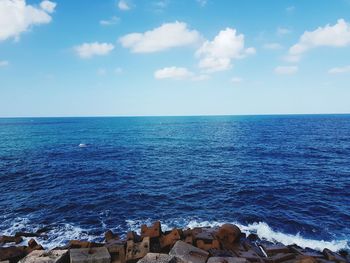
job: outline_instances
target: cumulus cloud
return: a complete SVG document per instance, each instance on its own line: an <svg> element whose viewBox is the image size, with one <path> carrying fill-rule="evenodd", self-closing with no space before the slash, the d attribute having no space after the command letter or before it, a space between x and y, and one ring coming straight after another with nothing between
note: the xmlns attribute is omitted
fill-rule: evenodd
<svg viewBox="0 0 350 263"><path fill-rule="evenodd" d="M82 58L90 58L93 56L97 55L101 56L102 55L106 55L111 52L114 48L114 45L113 45L109 43L104 43L94 42L92 43L84 43L81 45L74 47L74 49L78 56Z"/></svg>
<svg viewBox="0 0 350 263"><path fill-rule="evenodd" d="M283 48L281 44L277 43L266 43L263 47L265 48L263 49L276 50L281 49Z"/></svg>
<svg viewBox="0 0 350 263"><path fill-rule="evenodd" d="M54 10L56 6L56 3L49 1L42 1L39 7L35 7L31 5L26 4L26 0L0 0L0 41L6 40L10 38L14 38L18 41L20 34L28 30L35 25L46 24L51 22L52 18L50 15Z"/></svg>
<svg viewBox="0 0 350 263"><path fill-rule="evenodd" d="M313 31L307 31L303 33L298 42L290 48L288 53L287 60L292 61L290 60L298 61L302 54L313 48L320 47L343 47L350 46L350 24L343 19L339 19L336 24L332 26L328 24L324 27L320 27Z"/></svg>
<svg viewBox="0 0 350 263"><path fill-rule="evenodd" d="M50 2L52 1L44 0L46 1L42 1L40 4L40 7L44 10L49 13L53 13L57 4L54 2Z"/></svg>
<svg viewBox="0 0 350 263"><path fill-rule="evenodd" d="M200 34L195 30L189 30L186 23L175 21L177 22L171 23L166 23L155 29L141 33L134 33L128 34L120 38L119 41L124 48L130 48L132 52L137 53L148 53L160 51L176 47L191 45L198 42L200 39Z"/></svg>
<svg viewBox="0 0 350 263"><path fill-rule="evenodd" d="M118 3L118 8L121 10L126 11L131 9L131 8L127 1L125 0L120 0Z"/></svg>
<svg viewBox="0 0 350 263"><path fill-rule="evenodd" d="M100 20L100 25L104 26L108 26L118 24L120 22L120 18L115 16L111 17L110 19L106 20Z"/></svg>
<svg viewBox="0 0 350 263"><path fill-rule="evenodd" d="M211 77L210 76L205 74L196 74L184 67L178 67L172 66L174 67L167 67L157 70L153 73L155 78L160 80L164 79L183 80L200 81L207 80Z"/></svg>
<svg viewBox="0 0 350 263"><path fill-rule="evenodd" d="M194 75L194 73L193 73L186 68L182 67L164 67L166 68L160 69L155 71L154 76L157 79L173 79L177 80L188 79L192 78Z"/></svg>
<svg viewBox="0 0 350 263"><path fill-rule="evenodd" d="M294 74L298 71L298 67L296 66L279 66L274 69L274 71L275 73L281 75L290 75Z"/></svg>
<svg viewBox="0 0 350 263"><path fill-rule="evenodd" d="M333 74L348 73L350 73L350 65L348 66L341 67L337 67L331 68L328 72L328 73Z"/></svg>
<svg viewBox="0 0 350 263"><path fill-rule="evenodd" d="M235 59L240 59L245 57L250 54L255 54L255 48L245 48L244 38L244 34L237 34L237 31L235 29L227 28L224 30L220 31L218 35L211 41L205 41L199 49L197 50L196 55L200 60L199 63L199 68L209 73L213 72L226 70L232 67L231 61Z"/></svg>
<svg viewBox="0 0 350 263"><path fill-rule="evenodd" d="M5 60L1 61L0 62L0 67L4 67L9 65L9 62Z"/></svg>

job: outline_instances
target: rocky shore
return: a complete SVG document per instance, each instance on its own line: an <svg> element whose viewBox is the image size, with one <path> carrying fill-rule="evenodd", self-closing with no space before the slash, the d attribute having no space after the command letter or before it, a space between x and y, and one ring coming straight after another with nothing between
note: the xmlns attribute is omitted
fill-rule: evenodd
<svg viewBox="0 0 350 263"><path fill-rule="evenodd" d="M34 233L19 232L12 236L0 236L0 263L12 263L16 262L25 263L131 263L137 262L142 263L239 263L259 262L266 263L305 263L350 262L350 256L347 251L332 251L328 249L318 251L293 245L286 246L280 243L274 243L262 240L257 235L251 234L247 236L236 226L231 224L225 224L219 227L205 227L189 229L180 229L176 228L170 231L162 231L161 222L155 222L152 226L142 225L140 235L131 231L127 233L126 238L122 239L110 230L106 232L104 241L100 243L76 240L71 240L65 247L58 247L51 250L46 250L38 243L35 238L44 236L49 229L42 229ZM23 247L23 237L30 238L27 245Z"/></svg>

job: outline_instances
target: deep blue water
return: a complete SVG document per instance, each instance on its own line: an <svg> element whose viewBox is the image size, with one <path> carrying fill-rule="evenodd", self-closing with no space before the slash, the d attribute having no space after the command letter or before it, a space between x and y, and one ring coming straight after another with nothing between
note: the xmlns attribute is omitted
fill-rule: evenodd
<svg viewBox="0 0 350 263"><path fill-rule="evenodd" d="M162 221L165 227L219 224L223 222L235 222L247 231L258 233L266 238L313 247L330 246L334 249L349 246L350 236L350 115L306 115L298 116L172 117L98 118L32 118L0 119L0 233L10 234L20 229L33 230L45 225L53 227L49 239L41 241L48 246L63 244L68 238L83 238L99 240L106 229L112 229L120 234L129 229L137 228L141 222ZM78 147L84 143L88 147Z"/></svg>

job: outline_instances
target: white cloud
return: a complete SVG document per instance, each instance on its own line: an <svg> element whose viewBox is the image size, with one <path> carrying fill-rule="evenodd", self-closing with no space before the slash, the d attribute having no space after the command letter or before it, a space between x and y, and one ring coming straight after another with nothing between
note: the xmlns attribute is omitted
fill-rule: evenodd
<svg viewBox="0 0 350 263"><path fill-rule="evenodd" d="M5 60L1 61L0 62L0 67L4 67L9 65L9 62Z"/></svg>
<svg viewBox="0 0 350 263"><path fill-rule="evenodd" d="M160 51L175 47L191 45L200 41L200 34L195 30L189 30L186 23L175 21L177 22L171 23L166 23L155 29L141 33L134 33L128 34L120 38L119 41L124 48L130 48L132 52L137 53L147 53Z"/></svg>
<svg viewBox="0 0 350 263"><path fill-rule="evenodd" d="M127 1L125 0L120 0L118 3L118 8L121 10L126 11L131 9L131 8Z"/></svg>
<svg viewBox="0 0 350 263"><path fill-rule="evenodd" d="M232 79L231 77L231 82L236 84L240 84L243 80L242 78L238 77L233 77Z"/></svg>
<svg viewBox="0 0 350 263"><path fill-rule="evenodd" d="M339 67L331 68L328 72L328 73L333 74L346 73L350 73L350 64L349 66Z"/></svg>
<svg viewBox="0 0 350 263"><path fill-rule="evenodd" d="M328 24L324 27L320 27L313 31L305 31L300 38L298 43L290 47L287 59L296 61L299 60L302 54L313 48L320 47L343 47L350 46L350 24L343 19L339 19L336 24L332 26Z"/></svg>
<svg viewBox="0 0 350 263"><path fill-rule="evenodd" d="M237 31L235 29L227 28L224 30L220 31L218 35L211 41L205 41L200 48L196 51L196 56L200 58L199 65L200 68L209 73L211 72L220 71L226 70L232 67L231 61L235 59L240 59L250 54L255 54L255 48L245 48L244 43L244 34L237 34Z"/></svg>
<svg viewBox="0 0 350 263"><path fill-rule="evenodd" d="M182 67L166 67L162 69L160 69L155 71L154 76L157 79L173 79L178 80L189 79L193 77L194 75L194 73L193 73L186 68Z"/></svg>
<svg viewBox="0 0 350 263"><path fill-rule="evenodd" d="M279 66L275 68L274 71L276 74L285 75L291 75L297 73L298 69L298 67L296 66Z"/></svg>
<svg viewBox="0 0 350 263"><path fill-rule="evenodd" d="M28 30L35 25L46 24L51 22L52 18L49 14L53 12L55 8L56 3L48 1L41 2L40 7L35 7L31 5L27 5L25 0L0 0L0 41L2 41L11 38L19 39L20 34Z"/></svg>
<svg viewBox="0 0 350 263"><path fill-rule="evenodd" d="M120 22L120 18L115 16L111 17L110 19L106 20L100 20L100 25L104 26L108 26L118 24Z"/></svg>
<svg viewBox="0 0 350 263"><path fill-rule="evenodd" d="M114 46L113 45L109 43L103 43L95 42L91 43L84 43L81 45L74 47L74 49L80 58L91 58L92 56L99 55L106 55L111 52L114 48Z"/></svg>
<svg viewBox="0 0 350 263"><path fill-rule="evenodd" d="M283 27L278 27L277 30L277 35L283 36L282 35L290 34L291 32L291 30L287 28Z"/></svg>
<svg viewBox="0 0 350 263"><path fill-rule="evenodd" d="M265 50L266 49L273 50L278 50L283 48L283 46L281 44L277 43L267 43L263 46Z"/></svg>
<svg viewBox="0 0 350 263"><path fill-rule="evenodd" d="M155 78L160 80L165 79L181 80L202 81L210 79L210 76L205 74L196 74L184 67L178 67L172 66L174 67L167 67L157 70L153 73Z"/></svg>
<svg viewBox="0 0 350 263"><path fill-rule="evenodd" d="M40 7L44 10L49 13L53 13L57 4L55 2L47 1L49 0L45 0L40 3Z"/></svg>

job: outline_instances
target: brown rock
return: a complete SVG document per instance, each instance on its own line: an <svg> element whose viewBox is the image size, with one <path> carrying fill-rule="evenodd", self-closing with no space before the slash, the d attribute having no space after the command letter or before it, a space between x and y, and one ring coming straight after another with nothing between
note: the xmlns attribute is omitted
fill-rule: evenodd
<svg viewBox="0 0 350 263"><path fill-rule="evenodd" d="M97 247L101 247L104 245L102 244L101 244L93 242L84 241L76 240L71 240L70 242L69 240L68 248L88 248Z"/></svg>
<svg viewBox="0 0 350 263"><path fill-rule="evenodd" d="M125 243L119 240L112 240L112 241L108 243L105 245L109 252L111 256L111 263L125 263L126 259Z"/></svg>
<svg viewBox="0 0 350 263"><path fill-rule="evenodd" d="M233 257L210 257L207 262L208 263L248 263L248 262L245 258Z"/></svg>
<svg viewBox="0 0 350 263"><path fill-rule="evenodd" d="M176 243L171 250L169 254L170 255L180 259L182 263L204 263L206 262L209 255L209 253L205 251L188 244L180 240L176 242Z"/></svg>
<svg viewBox="0 0 350 263"><path fill-rule="evenodd" d="M209 241L201 240L197 240L196 242L196 246L199 248L204 250L207 251L211 249L220 249L220 242L217 240L212 240L208 242Z"/></svg>
<svg viewBox="0 0 350 263"><path fill-rule="evenodd" d="M241 235L241 231L240 230L236 225L230 224L225 224L221 226L216 234L217 239L219 239L222 244L225 245L231 244L237 242L239 239Z"/></svg>
<svg viewBox="0 0 350 263"><path fill-rule="evenodd" d="M161 228L161 223L158 221L154 223L153 226L149 227L147 225L143 224L141 227L141 236L142 238L147 236L148 237L152 238L156 238L160 237L162 233Z"/></svg>
<svg viewBox="0 0 350 263"><path fill-rule="evenodd" d="M22 242L24 240L21 237L17 236L7 236L3 235L5 236L0 236L0 244L3 243L14 243L18 244Z"/></svg>
<svg viewBox="0 0 350 263"><path fill-rule="evenodd" d="M173 246L177 241L181 239L181 234L179 230L177 229L173 229L171 232L166 235L161 236L160 241L160 245L162 249L167 248L169 248Z"/></svg>
<svg viewBox="0 0 350 263"><path fill-rule="evenodd" d="M295 254L289 253L278 253L274 255L266 259L265 258L265 262L274 263L279 263L287 261L295 258Z"/></svg>
<svg viewBox="0 0 350 263"><path fill-rule="evenodd" d="M108 230L105 234L105 240L106 242L110 242L112 240L119 240L119 236L116 234L115 234L110 230Z"/></svg>
<svg viewBox="0 0 350 263"><path fill-rule="evenodd" d="M346 259L339 255L340 254L335 253L330 250L326 248L326 249L323 250L323 253L327 259L335 262L341 263L346 262Z"/></svg>
<svg viewBox="0 0 350 263"><path fill-rule="evenodd" d="M274 245L276 244L268 245L270 244L266 245L262 245L262 246L267 255L270 256L280 253L290 253L289 248L283 245Z"/></svg>
<svg viewBox="0 0 350 263"><path fill-rule="evenodd" d="M10 246L12 247L8 247L0 248L0 261L9 260L10 262L11 263L16 262L27 255L26 254L25 248L27 247L22 246L18 247Z"/></svg>
<svg viewBox="0 0 350 263"><path fill-rule="evenodd" d="M135 232L133 231L129 231L127 234L127 239L128 241L131 240L135 242L139 242L141 241L141 237Z"/></svg>
<svg viewBox="0 0 350 263"><path fill-rule="evenodd" d="M36 241L37 240L34 240L33 238L28 241L28 246L31 248L33 248L39 245L38 244Z"/></svg>
<svg viewBox="0 0 350 263"><path fill-rule="evenodd" d="M128 240L127 242L126 257L126 261L135 261L142 258L148 253L150 252L150 239L149 237L145 237L142 241L137 243L131 240Z"/></svg>

